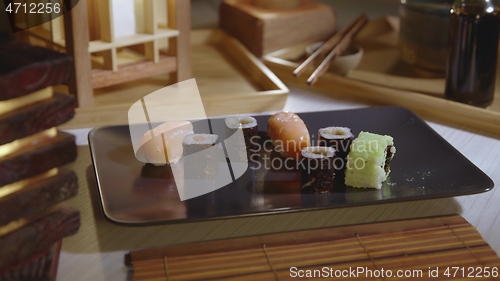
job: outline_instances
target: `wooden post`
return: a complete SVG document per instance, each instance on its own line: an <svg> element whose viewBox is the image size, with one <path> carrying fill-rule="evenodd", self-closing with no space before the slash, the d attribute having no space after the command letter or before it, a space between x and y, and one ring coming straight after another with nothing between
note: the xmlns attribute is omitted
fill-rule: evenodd
<svg viewBox="0 0 500 281"><path fill-rule="evenodd" d="M143 15L144 19L144 32L148 34L157 34L158 29L157 22L156 10L158 6L156 0L150 0L148 1L144 1L144 11ZM158 40L153 40L153 41L145 43L145 57L149 60L153 61L155 63L159 63L160 59Z"/></svg>
<svg viewBox="0 0 500 281"><path fill-rule="evenodd" d="M92 85L91 64L90 55L88 51L89 39L87 15L87 9L86 0L80 0L70 11L65 14L65 25L66 51L68 55L72 57L74 61L73 78L69 86L70 92L76 95L79 107L90 107L94 105L94 101ZM66 7L71 7L76 0L65 0Z"/></svg>
<svg viewBox="0 0 500 281"><path fill-rule="evenodd" d="M167 15L169 28L173 28L179 30L179 36L169 39L169 54L177 56L177 71L170 75L171 83L175 83L189 79L192 77L191 67L190 50L191 12L191 2L186 0L168 0L167 5L168 13Z"/></svg>

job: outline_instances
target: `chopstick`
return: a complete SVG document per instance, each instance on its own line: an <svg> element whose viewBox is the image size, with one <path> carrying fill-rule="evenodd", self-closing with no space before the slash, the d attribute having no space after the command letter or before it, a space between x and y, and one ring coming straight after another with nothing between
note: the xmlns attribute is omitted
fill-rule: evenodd
<svg viewBox="0 0 500 281"><path fill-rule="evenodd" d="M347 32L334 47L331 51L324 59L321 63L307 80L307 85L313 85L317 81L318 77L325 73L328 69L330 65L332 60L336 58L339 55L346 50L352 41L352 40L368 21L366 16L360 19L359 21L355 21L353 26Z"/></svg>
<svg viewBox="0 0 500 281"><path fill-rule="evenodd" d="M367 21L367 17L366 14L361 14L354 20L348 25L343 28L329 39L322 45L311 55L298 67L294 70L293 75L297 77L304 72L307 68L316 58L329 52L333 48L341 41L344 36L346 36L351 29L356 26L356 24L362 21Z"/></svg>

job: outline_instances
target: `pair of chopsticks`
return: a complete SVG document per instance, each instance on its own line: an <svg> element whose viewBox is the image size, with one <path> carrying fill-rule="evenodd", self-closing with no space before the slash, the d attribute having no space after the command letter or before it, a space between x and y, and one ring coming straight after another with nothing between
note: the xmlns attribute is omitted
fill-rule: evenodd
<svg viewBox="0 0 500 281"><path fill-rule="evenodd" d="M362 14L330 38L298 67L294 70L293 74L296 78L305 71L312 63L316 58L325 56L323 60L307 80L307 85L312 85L317 81L318 77L325 73L328 69L332 60L333 60L348 48L348 47L357 34L364 26L368 20L366 14Z"/></svg>

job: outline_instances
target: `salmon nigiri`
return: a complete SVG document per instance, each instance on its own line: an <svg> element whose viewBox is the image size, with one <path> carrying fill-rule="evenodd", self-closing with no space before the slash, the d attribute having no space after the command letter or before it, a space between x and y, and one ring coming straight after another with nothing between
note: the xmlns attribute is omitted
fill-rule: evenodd
<svg viewBox="0 0 500 281"><path fill-rule="evenodd" d="M310 136L307 127L301 118L293 112L280 112L273 115L269 118L267 132L272 141L276 151L277 151L284 157L300 160L302 148L310 146Z"/></svg>

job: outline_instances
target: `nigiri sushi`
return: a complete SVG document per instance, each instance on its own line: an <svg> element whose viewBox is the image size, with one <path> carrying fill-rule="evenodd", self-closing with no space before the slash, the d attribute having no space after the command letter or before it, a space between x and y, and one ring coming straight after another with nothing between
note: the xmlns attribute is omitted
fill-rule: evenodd
<svg viewBox="0 0 500 281"><path fill-rule="evenodd" d="M268 121L267 133L271 139L276 151L278 151L283 157L292 158L300 161L302 148L310 146L310 137L308 129L302 119L294 113L290 112L280 112L271 116Z"/></svg>
<svg viewBox="0 0 500 281"><path fill-rule="evenodd" d="M193 133L193 126L191 122L187 121L167 121L146 132L141 139L140 145L137 153L141 153L148 163L159 166L178 162L183 154L183 149L182 142L185 136Z"/></svg>

